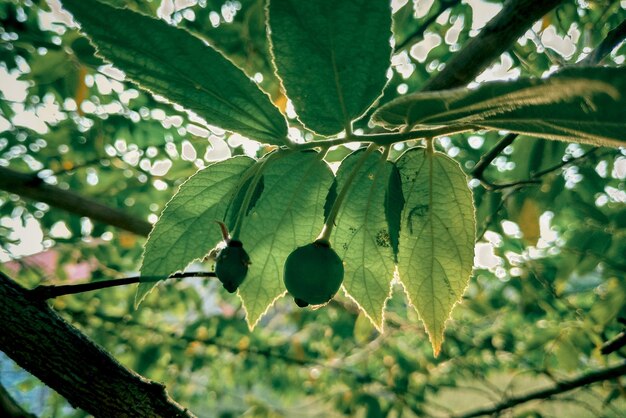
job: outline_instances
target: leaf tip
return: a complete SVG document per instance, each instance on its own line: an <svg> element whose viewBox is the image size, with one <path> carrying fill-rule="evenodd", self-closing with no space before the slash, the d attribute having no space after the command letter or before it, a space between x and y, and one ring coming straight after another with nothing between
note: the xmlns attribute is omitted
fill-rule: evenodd
<svg viewBox="0 0 626 418"><path fill-rule="evenodd" d="M345 296L353 302L355 303L360 312L362 312L378 332L382 334L384 332L385 310L387 303L391 297L392 291L391 282L389 282L389 290L385 299L382 304L380 311L376 310L375 312L369 312L358 302L356 298L349 293L344 285L341 286Z"/></svg>
<svg viewBox="0 0 626 418"><path fill-rule="evenodd" d="M139 283L136 291L133 306L136 311L140 305L156 286L156 282L151 283L147 282L145 283Z"/></svg>
<svg viewBox="0 0 626 418"><path fill-rule="evenodd" d="M275 304L277 300L281 298L287 294L287 291L283 291L268 304L263 311L255 315L252 309L248 309L245 302L245 298L242 296L241 291L242 288L240 287L237 294L242 303L242 307L245 313L245 320L247 325L250 332L252 332L259 322L263 316L265 316L271 307Z"/></svg>

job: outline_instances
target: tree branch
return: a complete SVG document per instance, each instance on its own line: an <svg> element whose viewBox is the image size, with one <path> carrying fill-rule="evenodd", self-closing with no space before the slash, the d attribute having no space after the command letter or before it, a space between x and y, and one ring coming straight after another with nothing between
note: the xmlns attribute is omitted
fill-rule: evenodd
<svg viewBox="0 0 626 418"><path fill-rule="evenodd" d="M492 406L478 409L462 414L454 416L456 418L468 418L484 416L490 416L524 403L534 400L541 399L547 399L560 394L582 387L606 380L616 379L626 374L626 361L617 365L585 374L573 379L561 381L550 387L525 394L520 396L512 397Z"/></svg>
<svg viewBox="0 0 626 418"><path fill-rule="evenodd" d="M462 0L440 0L438 8L436 12L429 17L420 25L418 29L407 37L395 47L394 54L398 53L407 47L410 46L422 38L427 28L431 25L438 19L441 14L450 8L454 7L459 4Z"/></svg>
<svg viewBox="0 0 626 418"><path fill-rule="evenodd" d="M29 291L29 297L33 300L46 300L55 298L61 296L82 293L106 288L139 283L147 283L156 282L169 279L180 279L192 277L216 277L215 272L184 272L175 274L168 276L137 276L118 279L102 280L85 283L68 285L41 285L34 288Z"/></svg>
<svg viewBox="0 0 626 418"><path fill-rule="evenodd" d="M601 354L607 355L614 352L619 350L626 345L626 331L622 331L616 336L610 340L604 343L601 348Z"/></svg>
<svg viewBox="0 0 626 418"><path fill-rule="evenodd" d="M119 317L107 315L99 311L96 316L103 321L115 324L121 324L138 327L161 336L168 336L175 344L179 344L185 347L191 343L197 343L207 346L212 346L236 354L246 353L270 359L277 359L289 364L297 366L317 366L333 372L352 376L359 385L375 383L380 385L391 393L406 406L413 409L412 405L407 401L407 397L417 396L407 388L400 388L389 382L370 373L359 371L355 369L335 365L330 361L304 357L294 357L284 353L290 347L286 346L268 346L264 347L254 346L248 346L244 348L224 342L215 337L202 338L182 333L165 330L155 326L142 323L127 317ZM72 315L84 315L83 312L70 309L64 309ZM119 334L115 335L121 338Z"/></svg>
<svg viewBox="0 0 626 418"><path fill-rule="evenodd" d="M71 191L47 184L40 179L31 175L17 172L5 167L0 167L0 189L27 198L39 201L81 216L85 216L97 221L123 229L138 235L147 236L152 228L149 222L130 215L121 210L104 205L90 198L82 196Z"/></svg>
<svg viewBox="0 0 626 418"><path fill-rule="evenodd" d="M505 185L495 185L485 180L483 175L485 170L489 165L507 146L512 144L519 134L508 134L502 138L485 154L481 158L471 173L473 177L479 180L490 189L494 189L510 187L522 183L522 182L513 183ZM578 65L597 65L616 47L626 38L626 20L624 20L616 28L612 29L598 46L583 60ZM542 174L536 173L532 178L537 178L546 173L553 170L550 169ZM564 165L572 161L566 161ZM531 181L525 181L527 182L535 183Z"/></svg>
<svg viewBox="0 0 626 418"><path fill-rule="evenodd" d="M579 63L582 65L595 65L599 63L619 45L626 37L626 20L623 20L618 26L611 30L599 45L584 59Z"/></svg>
<svg viewBox="0 0 626 418"><path fill-rule="evenodd" d="M193 415L170 398L163 385L148 380L124 367L107 352L61 318L43 302L34 302L29 297L29 292L0 272L0 274L0 345L0 350L4 352L20 366L37 377L64 397L74 406L98 417L193 417Z"/></svg>
<svg viewBox="0 0 626 418"><path fill-rule="evenodd" d="M505 136L498 141L487 153L483 155L479 161L473 169L471 173L473 177L482 181L483 179L483 174L485 170L489 165L507 146L511 145L518 135L513 133Z"/></svg>
<svg viewBox="0 0 626 418"><path fill-rule="evenodd" d="M430 91L453 88L463 86L470 82L494 61L498 57L508 49L510 45L525 33L529 26L564 1L562 0L546 0L542 1L526 0L512 0L506 2L503 8L481 31L478 35L466 43L464 47L449 60L443 70L427 82L421 91Z"/></svg>

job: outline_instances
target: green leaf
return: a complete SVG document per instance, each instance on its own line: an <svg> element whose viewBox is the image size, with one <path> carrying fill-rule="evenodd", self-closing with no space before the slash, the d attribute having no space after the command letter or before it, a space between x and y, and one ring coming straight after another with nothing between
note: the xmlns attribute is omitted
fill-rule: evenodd
<svg viewBox="0 0 626 418"><path fill-rule="evenodd" d="M245 308L248 325L252 329L275 300L284 294L283 272L285 259L296 248L312 242L321 230L324 220L324 202L333 179L332 173L317 152L299 152L278 156L276 160L268 162L263 172L264 184L263 194L243 222L240 237L251 259L251 264L246 278L238 292Z"/></svg>
<svg viewBox="0 0 626 418"><path fill-rule="evenodd" d="M255 161L247 157L235 157L211 165L199 171L187 180L167 204L152 231L145 246L141 271L142 276L166 276L183 269L192 261L204 257L222 238L219 228L215 221L222 219L239 186L244 172L252 166ZM141 283L136 294L136 306L152 289L156 283Z"/></svg>
<svg viewBox="0 0 626 418"><path fill-rule="evenodd" d="M196 113L209 123L246 136L252 139L278 145L284 145L288 127L284 118L265 93L237 67L219 52L184 30L173 27L163 21L154 19L129 10L116 9L94 0L64 0L63 4L74 16L97 48L99 54L124 72L141 87L160 95Z"/></svg>
<svg viewBox="0 0 626 418"><path fill-rule="evenodd" d="M624 135L626 128L626 68L588 68L572 68L566 69L546 79L522 79L511 82L498 82L484 83L476 89L459 89L411 94L394 100L383 106L373 115L373 122L389 129L430 129L448 125L459 131L478 129L506 130L530 136L608 146L626 146Z"/></svg>
<svg viewBox="0 0 626 418"><path fill-rule="evenodd" d="M397 258L399 242L399 238L401 223L401 213L405 202L402 190L401 176L396 165L393 165L389 177L385 198L385 213L388 225L390 242L394 255L394 261L397 262Z"/></svg>
<svg viewBox="0 0 626 418"><path fill-rule="evenodd" d="M371 153L359 169L338 213L332 243L337 253L344 262L344 288L348 294L359 306L380 332L383 327L383 310L390 293L390 284L395 271L394 259L385 211L386 188L393 165L378 152ZM337 175L338 189L342 190L346 181L363 155L363 151L357 151L349 156L342 162Z"/></svg>
<svg viewBox="0 0 626 418"><path fill-rule="evenodd" d="M459 302L468 284L473 265L475 233L475 221L472 195L467 185L467 178L457 163L441 153L430 153L421 147L405 152L397 162L401 177L404 197L406 201L402 216L398 261L399 276L410 302L416 309L424 323L436 356L440 349L446 322L454 305Z"/></svg>
<svg viewBox="0 0 626 418"><path fill-rule="evenodd" d="M237 218L242 210L245 210L242 207L244 200L252 181L254 180L254 176L250 175L244 183L239 189L232 201L227 211L227 215L224 217L224 221L231 232L234 229ZM262 175L256 183L255 189L253 192L244 216L248 214L252 208L253 208L263 192L264 184ZM260 165L257 169L261 169Z"/></svg>
<svg viewBox="0 0 626 418"><path fill-rule="evenodd" d="M293 103L302 123L310 129L322 135L333 135L349 127L351 121L361 116L381 94L387 80L385 75L390 63L391 11L389 2L365 0L339 1L331 0L302 1L292 0L270 0L268 12L271 47L274 63L287 95Z"/></svg>

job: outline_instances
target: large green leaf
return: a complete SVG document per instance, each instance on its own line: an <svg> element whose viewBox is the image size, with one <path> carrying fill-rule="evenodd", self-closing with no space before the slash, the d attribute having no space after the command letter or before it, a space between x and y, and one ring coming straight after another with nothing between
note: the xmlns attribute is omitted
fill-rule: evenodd
<svg viewBox="0 0 626 418"><path fill-rule="evenodd" d="M391 12L389 1L355 0L347 1L325 0L308 1L288 0L270 0L268 16L270 31L270 38L275 66L288 96L293 102L300 119L307 127L323 135L333 135L350 126L350 122L362 115L381 94L386 81L386 72L390 62Z"/></svg>
<svg viewBox="0 0 626 418"><path fill-rule="evenodd" d="M357 172L338 214L332 241L336 251L344 263L345 274L344 279L344 287L347 292L358 304L378 330L382 330L384 305L390 294L390 283L394 276L395 264L385 212L386 189L393 166L378 151L368 155L362 165L358 167L359 160L363 157L363 151L352 153L343 161L337 175L338 189L342 190L346 180L356 167Z"/></svg>
<svg viewBox="0 0 626 418"><path fill-rule="evenodd" d="M236 157L221 162L215 163L199 171L182 184L179 190L166 205L161 216L151 232L145 247L141 271L142 276L169 275L186 267L191 261L204 257L222 238L219 228L215 221L223 219L229 205L241 183L244 172L252 166L255 161L247 157ZM151 291L156 283L140 283L136 297L136 305Z"/></svg>
<svg viewBox="0 0 626 418"><path fill-rule="evenodd" d="M263 172L264 186L263 193L244 221L241 231L240 238L251 258L251 264L246 279L239 289L239 293L246 311L246 319L250 328L254 327L260 318L279 296L284 294L283 272L285 259L295 249L313 241L321 230L324 222L324 205L326 196L333 179L332 173L317 152L299 152L281 156L275 160L268 162Z"/></svg>
<svg viewBox="0 0 626 418"><path fill-rule="evenodd" d="M398 98L383 106L374 115L372 121L389 129L426 129L443 126L457 127L459 131L480 128L509 131L538 137L608 146L626 146L626 68L595 68L572 68L566 69L546 79L522 79L511 82L496 82L486 83L473 90L464 88L444 91L417 93Z"/></svg>
<svg viewBox="0 0 626 418"><path fill-rule="evenodd" d="M63 4L74 16L97 48L99 54L122 70L134 81L147 90L160 95L195 112L209 123L239 133L255 140L279 145L284 144L287 133L287 126L284 118L265 93L238 68L221 54L198 38L183 30L171 26L161 21L127 10L117 9L93 0L63 0Z"/></svg>
<svg viewBox="0 0 626 418"><path fill-rule="evenodd" d="M398 272L410 302L416 309L424 323L435 353L439 352L446 322L454 305L459 302L468 284L473 265L475 233L475 221L472 196L467 184L467 178L457 163L443 154L429 152L422 148L407 150L396 163L401 174L403 194L406 200L402 216L398 261Z"/></svg>

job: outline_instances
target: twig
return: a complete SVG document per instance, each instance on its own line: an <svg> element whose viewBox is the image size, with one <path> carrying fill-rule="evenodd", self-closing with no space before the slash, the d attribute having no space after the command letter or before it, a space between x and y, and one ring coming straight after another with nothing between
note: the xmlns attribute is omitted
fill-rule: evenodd
<svg viewBox="0 0 626 418"><path fill-rule="evenodd" d="M482 181L483 179L483 174L485 170L498 155L517 138L518 134L508 134L500 139L487 153L483 155L471 172L471 175L475 178Z"/></svg>
<svg viewBox="0 0 626 418"><path fill-rule="evenodd" d="M168 276L137 276L118 279L105 280L71 285L41 285L34 288L29 291L29 297L33 300L43 300L52 299L61 296L82 293L112 287L140 283L156 282L169 279L180 279L192 277L216 277L215 272L184 272L175 274Z"/></svg>
<svg viewBox="0 0 626 418"><path fill-rule="evenodd" d="M43 181L44 177L58 176L72 172L109 160L114 157L104 157L100 156L84 162L79 164L73 165L67 168L62 168L51 173L45 176L43 174L48 170L44 168L38 171L33 174L34 181Z"/></svg>
<svg viewBox="0 0 626 418"><path fill-rule="evenodd" d="M617 365L587 373L571 380L565 380L558 382L552 386L544 389L531 392L524 395L512 397L492 406L478 409L454 416L457 418L468 418L493 415L512 408L516 406L533 400L544 399L548 399L556 395L560 394L582 387L606 380L616 379L626 374L626 361Z"/></svg>
<svg viewBox="0 0 626 418"><path fill-rule="evenodd" d="M616 351L620 349L626 345L626 331L622 331L616 336L603 344L601 348L601 354L607 355Z"/></svg>
<svg viewBox="0 0 626 418"><path fill-rule="evenodd" d="M484 187L489 190L496 190L515 187L535 184L536 185L541 184L541 177L558 170L572 163L588 158L597 152L601 148L597 147L593 147L582 155L566 159L557 164L545 169L532 174L530 178L507 183L494 184L482 178L474 177L480 180Z"/></svg>
<svg viewBox="0 0 626 418"><path fill-rule="evenodd" d="M585 159L591 156L600 149L598 147L594 147L579 156L566 159L555 165L544 170L538 171L531 176L536 179L553 172L558 170L564 167L577 161Z"/></svg>

